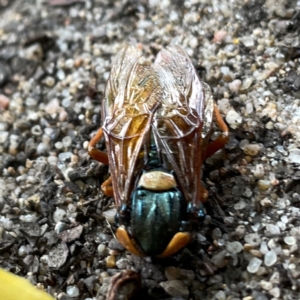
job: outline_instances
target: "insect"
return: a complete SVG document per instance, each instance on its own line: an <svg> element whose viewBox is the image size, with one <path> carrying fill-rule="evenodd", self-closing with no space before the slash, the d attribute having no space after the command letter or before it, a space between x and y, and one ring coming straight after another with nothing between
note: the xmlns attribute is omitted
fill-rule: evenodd
<svg viewBox="0 0 300 300"><path fill-rule="evenodd" d="M208 196L207 190L201 186L201 168L203 161L225 145L228 140L228 129L215 104L209 86L205 83L200 81L188 56L179 46L170 46L160 51L152 64L143 62L142 52L132 46L126 46L116 55L106 87L102 108L102 126L90 142L88 150L91 157L110 166L111 177L104 182L101 187L105 195L114 197L117 208L116 221L118 225L116 236L126 249L136 255L165 257L174 254L186 245L191 239L190 229L192 223L204 217L203 203ZM210 141L214 119L221 131L216 140ZM102 152L95 147L103 135L105 139L107 152Z"/></svg>

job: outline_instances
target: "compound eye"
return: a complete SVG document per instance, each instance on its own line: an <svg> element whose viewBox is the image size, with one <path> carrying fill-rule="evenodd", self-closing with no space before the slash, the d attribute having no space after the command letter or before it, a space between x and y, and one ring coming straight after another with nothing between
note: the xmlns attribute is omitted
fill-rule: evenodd
<svg viewBox="0 0 300 300"><path fill-rule="evenodd" d="M199 209L198 216L199 222L201 222L201 223L205 221L206 215L204 208L205 207L203 207Z"/></svg>
<svg viewBox="0 0 300 300"><path fill-rule="evenodd" d="M200 207L193 206L190 202L187 209L187 212L190 218L193 222L197 221L202 223L203 222L204 222L206 214L205 211L205 209L202 203L200 203Z"/></svg>
<svg viewBox="0 0 300 300"><path fill-rule="evenodd" d="M130 222L130 209L126 204L122 204L119 208L117 214L115 216L115 221L117 225L123 225L128 226Z"/></svg>

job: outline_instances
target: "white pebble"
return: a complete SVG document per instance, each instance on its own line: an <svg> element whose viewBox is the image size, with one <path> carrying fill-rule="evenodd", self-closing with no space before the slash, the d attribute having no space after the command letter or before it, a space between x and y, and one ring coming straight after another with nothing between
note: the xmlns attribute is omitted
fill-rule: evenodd
<svg viewBox="0 0 300 300"><path fill-rule="evenodd" d="M43 82L46 86L51 87L53 87L55 83L55 79L52 77L48 76L48 78L47 76Z"/></svg>
<svg viewBox="0 0 300 300"><path fill-rule="evenodd" d="M0 144L1 144L5 143L8 137L9 133L6 131L4 132L0 132Z"/></svg>
<svg viewBox="0 0 300 300"><path fill-rule="evenodd" d="M57 75L57 78L61 81L65 79L65 72L61 69L59 69L56 75Z"/></svg>
<svg viewBox="0 0 300 300"><path fill-rule="evenodd" d="M264 257L264 262L265 266L268 266L269 267L275 264L277 260L277 256L274 250L271 250L267 252Z"/></svg>
<svg viewBox="0 0 300 300"><path fill-rule="evenodd" d="M79 295L79 290L77 286L73 285L74 286L67 286L66 291L67 295L72 298L78 297Z"/></svg>
<svg viewBox="0 0 300 300"><path fill-rule="evenodd" d="M58 157L59 161L62 161L63 162L67 160L71 159L71 158L73 154L72 152L63 152L59 154Z"/></svg>
<svg viewBox="0 0 300 300"><path fill-rule="evenodd" d="M251 85L253 82L253 78L247 78L243 80L243 82L242 86L243 90L247 90Z"/></svg>
<svg viewBox="0 0 300 300"><path fill-rule="evenodd" d="M69 136L67 136L62 139L62 143L64 147L70 147L72 143L72 138Z"/></svg>
<svg viewBox="0 0 300 300"><path fill-rule="evenodd" d="M246 243L250 244L251 246L256 247L260 245L261 241L261 240L260 236L256 233L252 233L245 235L244 239Z"/></svg>
<svg viewBox="0 0 300 300"><path fill-rule="evenodd" d="M245 201L241 200L239 202L234 205L234 209L239 210L243 210L246 206L246 205Z"/></svg>
<svg viewBox="0 0 300 300"><path fill-rule="evenodd" d="M273 205L272 201L270 199L266 198L265 198L261 200L260 203L262 207L272 207Z"/></svg>
<svg viewBox="0 0 300 300"><path fill-rule="evenodd" d="M25 215L21 215L19 219L24 222L26 222L31 223L36 221L36 215L34 214L27 214Z"/></svg>
<svg viewBox="0 0 300 300"><path fill-rule="evenodd" d="M214 299L219 300L226 300L226 295L224 291L221 290L219 291L214 295Z"/></svg>
<svg viewBox="0 0 300 300"><path fill-rule="evenodd" d="M49 156L47 159L47 162L51 165L56 165L58 160L59 159L55 156L51 156L53 155Z"/></svg>
<svg viewBox="0 0 300 300"><path fill-rule="evenodd" d="M271 233L269 234L273 234L277 235L275 234L280 234L280 228L278 226L271 224L267 224L266 227L267 232Z"/></svg>
<svg viewBox="0 0 300 300"><path fill-rule="evenodd" d="M272 289L273 285L271 282L265 280L261 280L260 284L261 286L264 290L268 290Z"/></svg>
<svg viewBox="0 0 300 300"><path fill-rule="evenodd" d="M247 271L250 273L256 273L261 265L262 264L262 260L255 257L251 259L247 267Z"/></svg>
<svg viewBox="0 0 300 300"><path fill-rule="evenodd" d="M288 245L294 245L296 244L296 240L294 236L288 236L284 237L284 242Z"/></svg>
<svg viewBox="0 0 300 300"><path fill-rule="evenodd" d="M54 144L55 148L59 150L63 148L63 146L62 142L57 142Z"/></svg>
<svg viewBox="0 0 300 300"><path fill-rule="evenodd" d="M264 241L262 241L260 247L260 251L262 254L266 254L269 250L266 242Z"/></svg>
<svg viewBox="0 0 300 300"><path fill-rule="evenodd" d="M281 291L280 293L280 288L276 287L272 288L269 292L269 294L273 296L274 298L279 299L280 295Z"/></svg>
<svg viewBox="0 0 300 300"><path fill-rule="evenodd" d="M259 144L249 144L245 145L242 149L246 155L255 156L258 154L261 148Z"/></svg>
<svg viewBox="0 0 300 300"><path fill-rule="evenodd" d="M31 133L36 136L39 136L43 133L41 128L40 125L34 125L31 129Z"/></svg>
<svg viewBox="0 0 300 300"><path fill-rule="evenodd" d="M226 245L226 248L229 252L234 253L238 253L242 251L243 250L243 246L240 242L236 241L232 242L228 242Z"/></svg>
<svg viewBox="0 0 300 300"><path fill-rule="evenodd" d="M57 113L60 109L60 107L59 102L57 98L55 98L50 101L49 102L45 107L46 108L44 108L47 113L52 114Z"/></svg>
<svg viewBox="0 0 300 300"><path fill-rule="evenodd" d="M263 178L265 172L264 170L264 166L261 164L257 164L255 168L255 170L253 170L253 175L258 179Z"/></svg>
<svg viewBox="0 0 300 300"><path fill-rule="evenodd" d="M269 188L271 184L269 180L258 180L257 184L259 189L264 191L269 189Z"/></svg>
<svg viewBox="0 0 300 300"><path fill-rule="evenodd" d="M231 111L230 109L226 115L226 120L229 124L232 129L236 129L242 122L242 118L235 110L231 109Z"/></svg>
<svg viewBox="0 0 300 300"><path fill-rule="evenodd" d="M99 254L103 254L106 249L106 246L103 244L99 244L98 248L97 249L97 250Z"/></svg>
<svg viewBox="0 0 300 300"><path fill-rule="evenodd" d="M288 157L288 160L292 163L300 164L300 149L291 149Z"/></svg>
<svg viewBox="0 0 300 300"><path fill-rule="evenodd" d="M243 43L245 47L253 47L254 45L254 40L252 36L243 36L245 37L241 37L240 39L242 43Z"/></svg>
<svg viewBox="0 0 300 300"><path fill-rule="evenodd" d="M56 210L53 215L53 218L55 222L56 223L60 222L66 215L66 214L65 210L61 209L57 207Z"/></svg>
<svg viewBox="0 0 300 300"><path fill-rule="evenodd" d="M74 60L72 59L67 59L65 62L65 67L69 69L73 68L74 64Z"/></svg>
<svg viewBox="0 0 300 300"><path fill-rule="evenodd" d="M241 80L237 79L228 84L230 91L234 93L238 93L240 89L242 84Z"/></svg>

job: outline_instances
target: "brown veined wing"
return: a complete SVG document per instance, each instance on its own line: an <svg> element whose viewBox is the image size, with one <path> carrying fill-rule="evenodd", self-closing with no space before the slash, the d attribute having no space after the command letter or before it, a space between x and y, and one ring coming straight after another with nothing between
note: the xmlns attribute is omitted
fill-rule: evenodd
<svg viewBox="0 0 300 300"><path fill-rule="evenodd" d="M141 54L137 49L132 46L125 46L117 55L113 64L106 88L102 111L103 128L109 160L115 199L117 206L130 200L130 194L143 168L144 160L142 156L147 157L150 145L150 130L154 112L159 102L161 91L158 78L151 66L140 62Z"/></svg>
<svg viewBox="0 0 300 300"><path fill-rule="evenodd" d="M180 187L187 201L196 204L201 200L200 190L201 180L201 167L211 130L214 104L210 89L207 84L200 81L192 64L186 53L179 46L171 46L160 51L154 63L153 68L158 76L161 87L162 93L159 106L155 112L152 123L152 127L158 152L163 163L166 168L175 172Z"/></svg>

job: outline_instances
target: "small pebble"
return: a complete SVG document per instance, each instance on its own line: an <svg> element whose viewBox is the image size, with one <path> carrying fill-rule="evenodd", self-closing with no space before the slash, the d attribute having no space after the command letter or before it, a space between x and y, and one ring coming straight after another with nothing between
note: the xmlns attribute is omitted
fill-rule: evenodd
<svg viewBox="0 0 300 300"><path fill-rule="evenodd" d="M70 147L72 143L72 138L70 136L66 136L62 139L62 143L64 147Z"/></svg>
<svg viewBox="0 0 300 300"><path fill-rule="evenodd" d="M268 232L275 235L279 235L281 231L280 232L280 228L276 225L271 224L267 224L266 227L267 232Z"/></svg>
<svg viewBox="0 0 300 300"><path fill-rule="evenodd" d="M67 295L72 298L78 297L79 295L79 291L78 287L74 285L69 285L71 286L67 286L66 291Z"/></svg>
<svg viewBox="0 0 300 300"><path fill-rule="evenodd" d="M271 250L267 252L264 257L264 262L265 266L269 267L275 264L277 260L277 256L274 250Z"/></svg>
<svg viewBox="0 0 300 300"><path fill-rule="evenodd" d="M180 275L180 270L177 268L172 266L165 268L165 275L168 280L171 280L178 279Z"/></svg>
<svg viewBox="0 0 300 300"><path fill-rule="evenodd" d="M72 152L63 152L59 154L58 157L59 161L64 162L71 159L71 158L73 154Z"/></svg>
<svg viewBox="0 0 300 300"><path fill-rule="evenodd" d="M279 287L276 287L272 288L270 291L269 289L269 294L273 296L274 298L279 299L280 297L281 292Z"/></svg>
<svg viewBox="0 0 300 300"><path fill-rule="evenodd" d="M253 249L252 249L248 252L250 253L254 256L260 258L262 258L263 255L262 254L259 250Z"/></svg>
<svg viewBox="0 0 300 300"><path fill-rule="evenodd" d="M226 266L227 266L229 261L228 262L227 254L225 250L222 251L214 255L211 259L212 263L218 267L218 268L222 268Z"/></svg>
<svg viewBox="0 0 300 300"><path fill-rule="evenodd" d="M242 200L241 199L238 203L234 204L234 209L239 210L243 210L246 206L246 202Z"/></svg>
<svg viewBox="0 0 300 300"><path fill-rule="evenodd" d="M255 45L254 40L252 36L243 36L245 37L241 37L240 40L244 45L246 47L253 47Z"/></svg>
<svg viewBox="0 0 300 300"><path fill-rule="evenodd" d="M46 104L45 108L44 108L47 113L51 114L58 113L60 109L60 105L58 99L56 98L53 99L48 102L48 104Z"/></svg>
<svg viewBox="0 0 300 300"><path fill-rule="evenodd" d="M237 79L228 84L230 91L234 93L238 93L240 89L242 84L241 80Z"/></svg>
<svg viewBox="0 0 300 300"><path fill-rule="evenodd" d="M55 222L56 223L57 223L63 219L66 215L66 214L65 210L61 209L57 207L56 208L56 209L54 213L53 214L53 219Z"/></svg>
<svg viewBox="0 0 300 300"><path fill-rule="evenodd" d="M294 245L296 244L296 240L294 236L288 236L284 237L284 242L288 245Z"/></svg>
<svg viewBox="0 0 300 300"><path fill-rule="evenodd" d="M265 198L261 200L260 203L262 207L272 207L273 205L272 201L270 199L266 198Z"/></svg>
<svg viewBox="0 0 300 300"><path fill-rule="evenodd" d="M189 291L182 281L178 280L169 280L171 281L160 282L159 284L165 291L165 292L171 296L176 297L182 297L187 298L189 294Z"/></svg>
<svg viewBox="0 0 300 300"><path fill-rule="evenodd" d="M108 248L110 248L112 250L123 251L125 250L124 246L120 243L118 239L114 238L109 241Z"/></svg>
<svg viewBox="0 0 300 300"><path fill-rule="evenodd" d="M293 149L289 151L289 155L288 158L291 163L293 163L300 164L300 149Z"/></svg>
<svg viewBox="0 0 300 300"><path fill-rule="evenodd" d="M106 260L107 268L112 268L116 267L116 260L115 256L111 255L107 257Z"/></svg>
<svg viewBox="0 0 300 300"><path fill-rule="evenodd" d="M102 213L103 217L109 222L111 223L115 223L115 216L117 212L116 208L112 208L108 210L107 210Z"/></svg>
<svg viewBox="0 0 300 300"><path fill-rule="evenodd" d="M43 82L46 86L51 87L53 87L55 83L55 79L52 77L49 76L45 78Z"/></svg>
<svg viewBox="0 0 300 300"><path fill-rule="evenodd" d="M271 182L268 180L258 180L257 184L260 190L264 191L268 190L271 185Z"/></svg>
<svg viewBox="0 0 300 300"><path fill-rule="evenodd" d="M234 253L238 253L242 251L243 250L243 246L240 242L236 241L232 242L230 242L226 243L226 248L229 252Z"/></svg>
<svg viewBox="0 0 300 300"><path fill-rule="evenodd" d="M255 156L258 154L261 148L258 144L249 144L245 145L242 149L246 155Z"/></svg>
<svg viewBox="0 0 300 300"><path fill-rule="evenodd" d="M263 289L266 290L271 290L273 287L272 283L268 281L264 280L261 280L260 284Z"/></svg>
<svg viewBox="0 0 300 300"><path fill-rule="evenodd" d="M253 172L253 176L254 174L255 178L260 179L262 179L264 175L265 171L264 170L264 166L262 164L258 164L258 166L257 164L254 171Z"/></svg>
<svg viewBox="0 0 300 300"><path fill-rule="evenodd" d="M241 238L245 235L246 231L246 229L244 225L239 225L235 230L235 234L240 238Z"/></svg>
<svg viewBox="0 0 300 300"><path fill-rule="evenodd" d="M71 59L67 59L65 62L65 67L69 69L72 69L74 65L74 60L70 58Z"/></svg>
<svg viewBox="0 0 300 300"><path fill-rule="evenodd" d="M261 265L262 264L262 260L255 257L251 259L247 267L247 271L250 273L256 273Z"/></svg>
<svg viewBox="0 0 300 300"><path fill-rule="evenodd" d="M216 240L222 237L222 233L220 229L219 228L215 228L212 233L213 238Z"/></svg>
<svg viewBox="0 0 300 300"><path fill-rule="evenodd" d="M9 104L9 98L2 94L0 94L0 111L2 110L6 110L8 108Z"/></svg>
<svg viewBox="0 0 300 300"><path fill-rule="evenodd" d="M232 129L236 129L242 122L242 118L240 114L239 114L234 110L232 109L228 111L226 115L226 120L228 124L229 124Z"/></svg>
<svg viewBox="0 0 300 300"><path fill-rule="evenodd" d="M218 291L214 296L214 299L217 300L226 300L226 293L223 291L222 290Z"/></svg>
<svg viewBox="0 0 300 300"><path fill-rule="evenodd" d="M245 235L244 239L245 241L246 242L254 247L256 247L260 245L261 241L261 240L260 236L256 233L252 233Z"/></svg>
<svg viewBox="0 0 300 300"><path fill-rule="evenodd" d="M269 250L269 249L266 242L264 241L262 241L260 245L260 251L262 254L266 254Z"/></svg>

